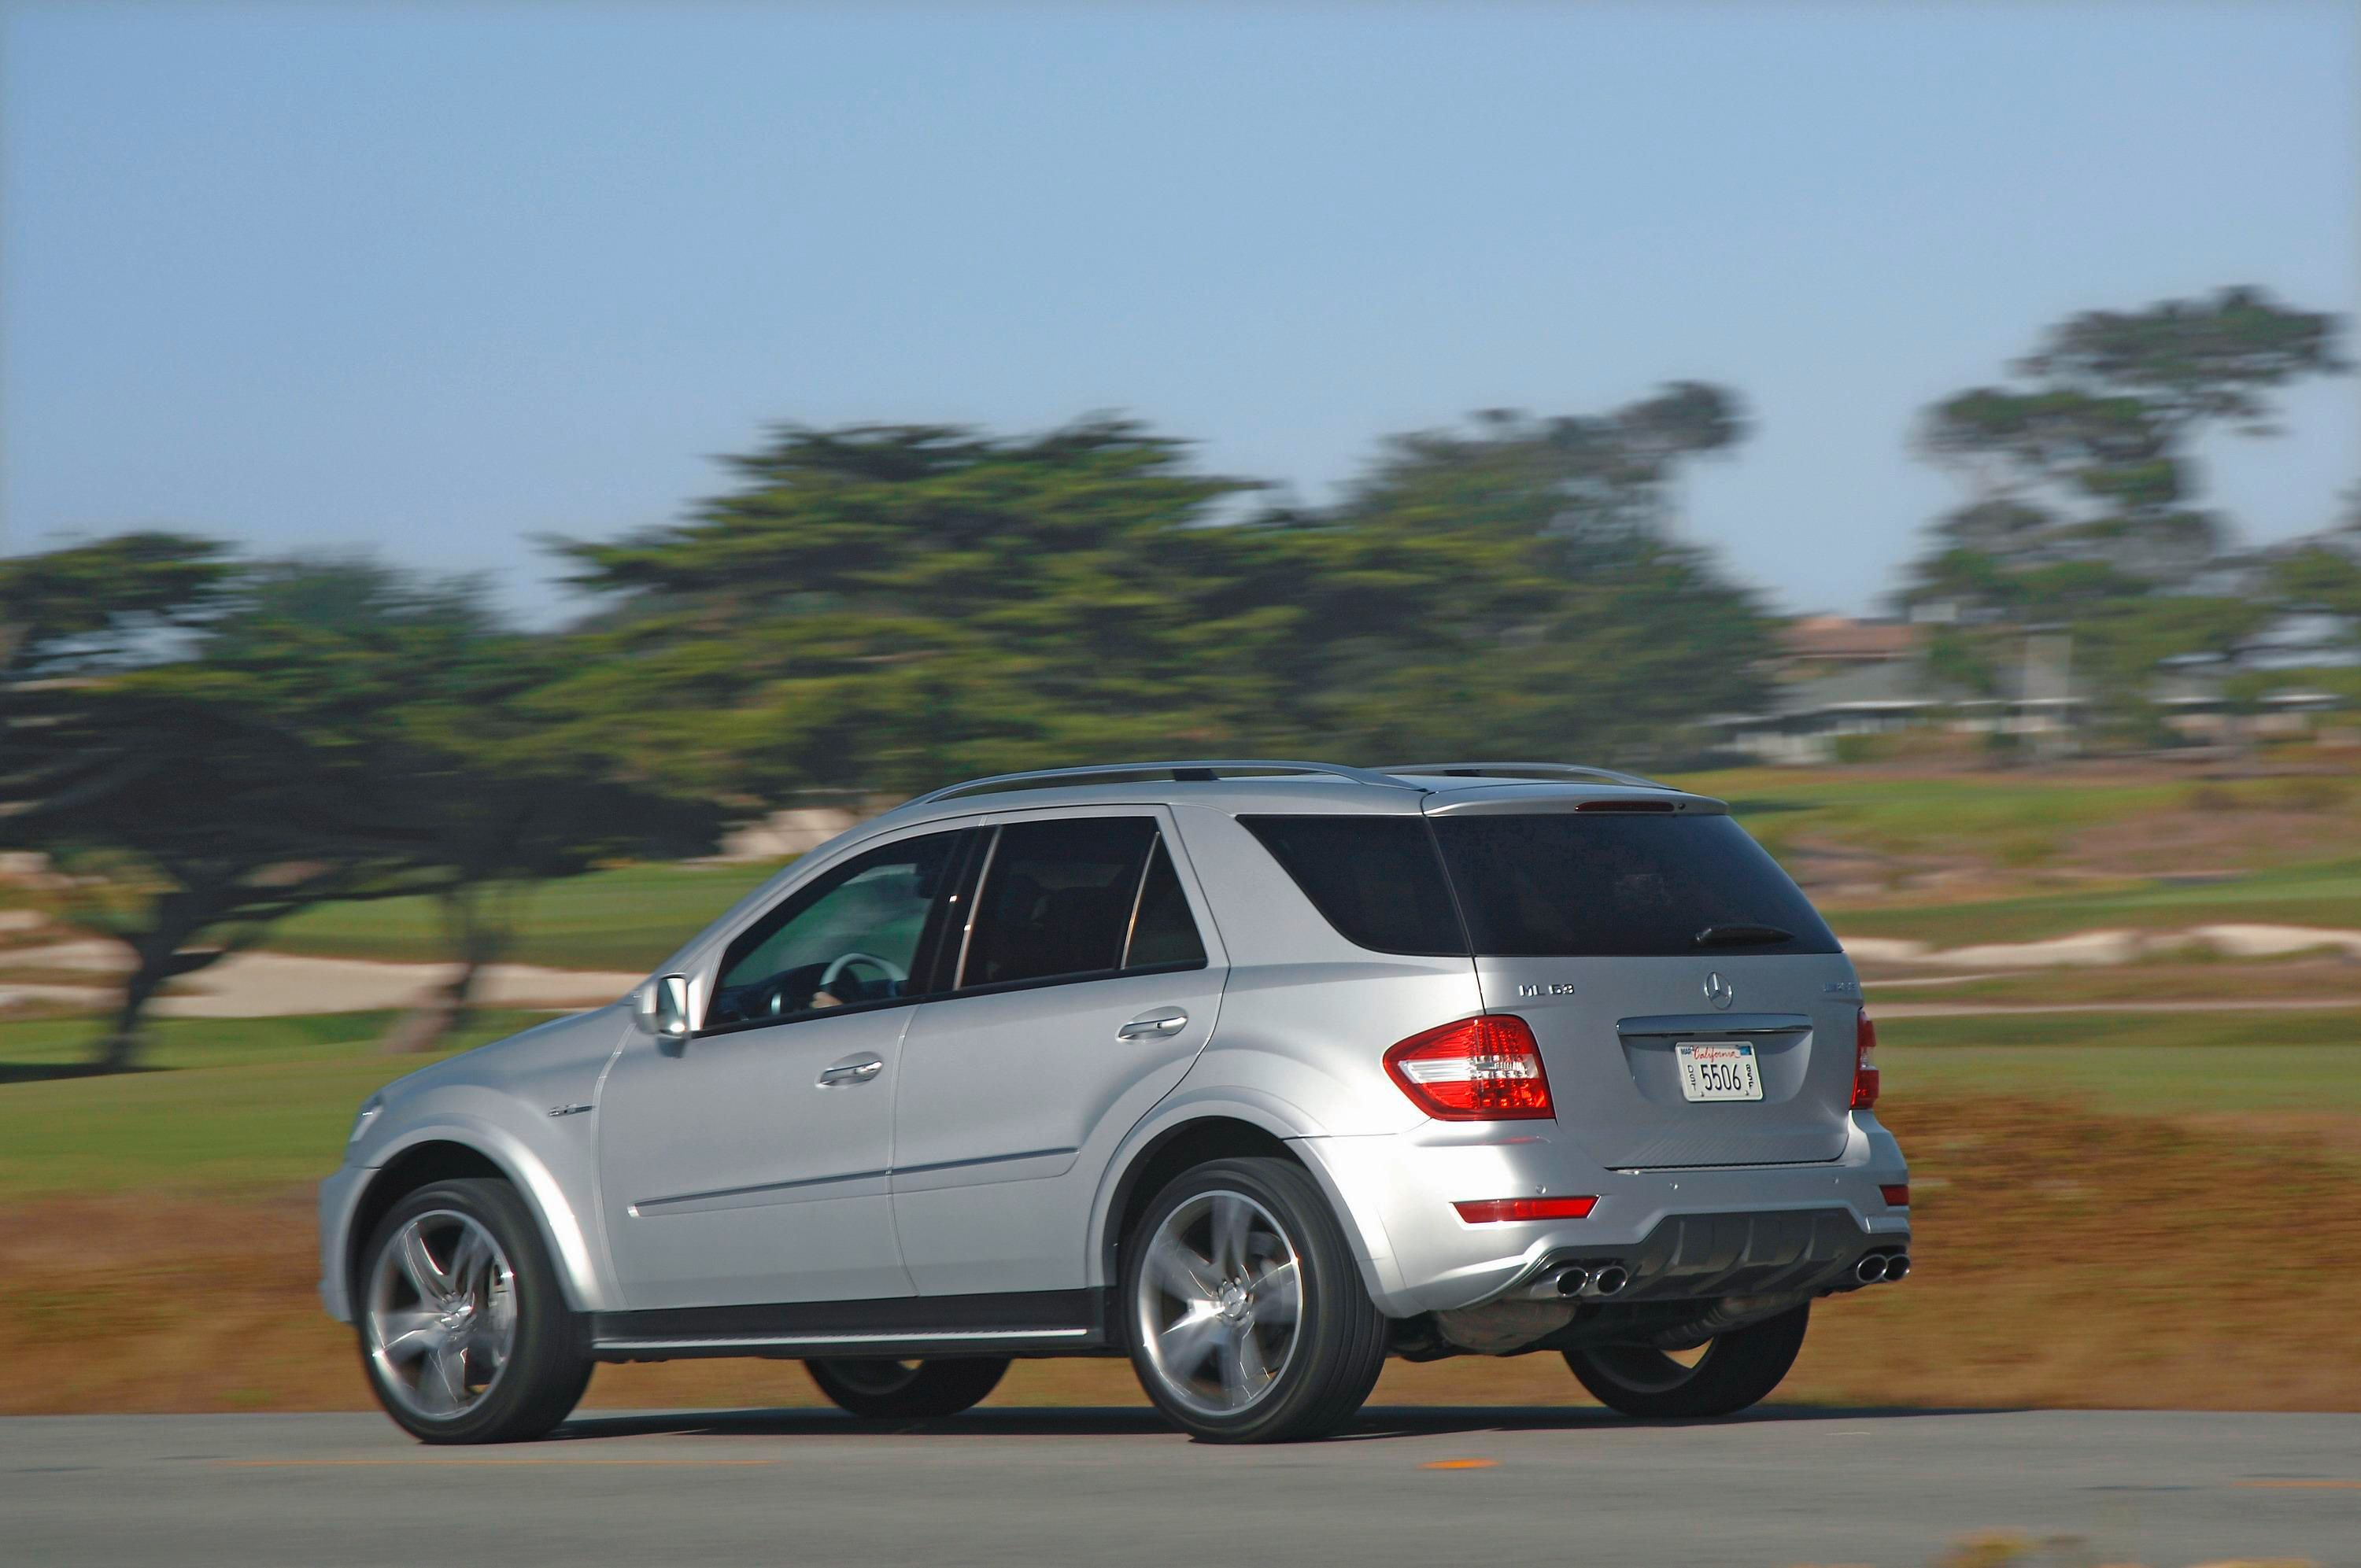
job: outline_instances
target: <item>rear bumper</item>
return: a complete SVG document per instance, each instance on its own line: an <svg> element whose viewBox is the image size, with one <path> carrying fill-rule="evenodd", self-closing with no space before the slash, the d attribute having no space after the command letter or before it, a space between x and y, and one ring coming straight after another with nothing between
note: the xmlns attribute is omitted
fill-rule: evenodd
<svg viewBox="0 0 2361 1568"><path fill-rule="evenodd" d="M1861 1252L1905 1250L1910 1241L1908 1210L1886 1205L1880 1188L1907 1182L1907 1167L1894 1138L1868 1114L1856 1114L1840 1157L1814 1165L1610 1171L1587 1159L1549 1124L1427 1124L1400 1135L1304 1138L1292 1143L1320 1179L1356 1241L1378 1308L1394 1318L1478 1305L1529 1286L1546 1271L1574 1261L1618 1263L1631 1275L1623 1299L1657 1299L1840 1288ZM1460 1219L1452 1204L1467 1200L1587 1194L1599 1200L1586 1220L1470 1223Z"/></svg>
<svg viewBox="0 0 2361 1568"><path fill-rule="evenodd" d="M1864 1255L1908 1251L1909 1232L1871 1231L1847 1207L1712 1213L1677 1212L1667 1214L1633 1246L1580 1247L1544 1255L1510 1286L1509 1295L1555 1296L1552 1277L1574 1265L1592 1273L1609 1265L1625 1270L1630 1282L1611 1297L1624 1305L1741 1296L1811 1295L1861 1288L1854 1267ZM1583 1292L1586 1299L1600 1299L1594 1287Z"/></svg>

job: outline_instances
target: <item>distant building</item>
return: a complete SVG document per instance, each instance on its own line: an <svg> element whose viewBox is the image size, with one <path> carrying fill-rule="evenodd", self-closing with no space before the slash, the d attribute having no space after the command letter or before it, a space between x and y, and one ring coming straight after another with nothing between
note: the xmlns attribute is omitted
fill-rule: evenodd
<svg viewBox="0 0 2361 1568"><path fill-rule="evenodd" d="M1945 697L1929 692L1922 660L1886 659L1823 673L1795 674L1773 685L1771 705L1760 712L1718 716L1708 721L1718 745L1766 763L1806 766L1832 760L1839 737L1888 733L1931 720L1945 707Z"/></svg>
<svg viewBox="0 0 2361 1568"><path fill-rule="evenodd" d="M1905 621L1854 619L1832 615L1801 617L1787 622L1779 634L1786 673L1801 675L1819 674L1839 669L1898 663L1916 660L1924 647L1924 629Z"/></svg>
<svg viewBox="0 0 2361 1568"><path fill-rule="evenodd" d="M1834 760L1840 738L1882 735L1934 724L1965 733L2000 733L2064 743L2081 728L2086 702L2068 690L2061 674L2038 660L2000 670L1997 693L1984 696L1934 678L1919 654L1784 680L1773 687L1771 705L1760 712L1718 716L1708 722L1718 746L1773 765L1815 765Z"/></svg>

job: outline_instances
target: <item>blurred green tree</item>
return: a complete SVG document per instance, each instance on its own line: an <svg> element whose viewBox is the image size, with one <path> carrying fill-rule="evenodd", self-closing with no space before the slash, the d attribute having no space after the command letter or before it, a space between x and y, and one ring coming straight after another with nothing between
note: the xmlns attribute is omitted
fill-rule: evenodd
<svg viewBox="0 0 2361 1568"><path fill-rule="evenodd" d="M1927 409L1916 436L1920 450L1969 485L1971 499L1938 520L1900 597L1905 605L1936 609L1958 623L1946 646L1953 664L2006 664L2006 652L1988 645L2029 625L2072 631L2078 676L2114 727L2147 730L2146 690L2160 657L2231 651L2274 612L2271 601L2206 589L2205 574L2220 563L2229 536L2224 519L2200 506L2192 448L2212 429L2255 436L2272 433L2273 391L2304 377L2344 373L2339 318L2281 304L2259 289L2230 288L2202 299L2166 301L2136 312L2084 312L2055 325L2015 367L2027 385L1971 388Z"/></svg>
<svg viewBox="0 0 2361 1568"><path fill-rule="evenodd" d="M1684 460L1732 444L1745 428L1734 398L1721 389L1690 382L1604 416L1539 419L1499 410L1477 417L1472 431L1423 433L1389 441L1373 469L1333 509L1255 521L1221 538L1235 558L1213 606L1215 623L1232 626L1268 690L1242 725L1281 729L1294 745L1366 757L1534 755L1646 761L1693 744L1693 725L1711 713L1752 708L1763 701L1771 639L1761 604L1720 575L1706 552L1675 539L1669 492Z"/></svg>
<svg viewBox="0 0 2361 1568"><path fill-rule="evenodd" d="M763 450L732 463L746 483L685 522L609 543L560 543L577 582L614 600L585 643L581 675L552 695L583 715L627 713L640 763L759 806L795 787L854 795L1035 764L1215 743L1230 705L1225 662L1193 619L1192 572L1224 501L1253 487L1188 472L1183 446L1126 421L1104 419L1031 439L998 441L947 427L783 428Z"/></svg>
<svg viewBox="0 0 2361 1568"><path fill-rule="evenodd" d="M577 872L602 857L639 851L692 853L710 845L719 817L710 806L633 784L593 742L595 734L533 713L532 693L566 664L563 650L500 627L473 583L425 581L363 561L303 561L230 566L220 548L193 542L173 554L112 541L63 562L38 556L9 563L0 597L41 586L44 630L16 639L16 662L44 677L9 683L0 838L49 853L68 874L75 922L124 942L134 960L96 1065L116 1071L136 1062L147 1008L164 986L253 944L280 918L323 901L425 892L442 899L459 965L450 987L399 1036L402 1045L431 1045L464 1010L478 968L504 946L517 890L535 878ZM121 577L93 566L129 555L155 572L144 597L124 595Z"/></svg>
<svg viewBox="0 0 2361 1568"><path fill-rule="evenodd" d="M46 584L49 634L36 642L49 676L10 686L5 840L46 852L66 873L75 923L123 941L134 959L115 1015L95 1053L103 1071L135 1064L147 1007L164 986L250 944L274 921L313 903L389 887L421 850L395 811L400 788L383 764L381 710L401 678L365 650L294 633L273 597L298 579L230 571L218 546L179 551L177 578L154 551L116 549L155 569L152 596L129 615L116 610L121 583L83 568L113 546L84 546L70 563L38 556L10 565L13 580ZM149 620L185 628L179 638L158 636Z"/></svg>
<svg viewBox="0 0 2361 1568"><path fill-rule="evenodd" d="M582 715L631 712L639 764L760 807L786 791L904 791L973 774L1128 755L1643 748L1709 710L1757 696L1767 641L1759 607L1716 575L1704 553L1670 539L1670 490L1685 460L1739 440L1743 415L1721 389L1687 382L1605 416L1543 421L1506 412L1482 416L1473 433L1427 433L1389 443L1376 470L1334 507L1235 512L1253 483L1190 472L1184 444L1123 420L1097 420L1035 438L998 439L939 425L781 430L763 450L733 463L746 483L683 522L609 543L557 542L577 585L607 596L576 675L550 696Z"/></svg>

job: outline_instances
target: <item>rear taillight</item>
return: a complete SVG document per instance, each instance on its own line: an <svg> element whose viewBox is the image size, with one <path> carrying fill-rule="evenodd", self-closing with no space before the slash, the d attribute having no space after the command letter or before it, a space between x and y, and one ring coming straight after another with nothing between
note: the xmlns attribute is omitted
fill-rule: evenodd
<svg viewBox="0 0 2361 1568"><path fill-rule="evenodd" d="M1876 1104L1880 1091L1880 1072L1874 1062L1876 1035L1873 1024L1865 1007L1860 1014L1857 1027L1857 1052L1850 1107L1853 1110L1869 1110Z"/></svg>
<svg viewBox="0 0 2361 1568"><path fill-rule="evenodd" d="M1884 1202L1891 1207L1902 1208L1910 1206L1908 1183L1882 1185L1880 1190Z"/></svg>
<svg viewBox="0 0 2361 1568"><path fill-rule="evenodd" d="M1463 1222L1480 1223L1587 1218L1598 1200L1595 1195L1554 1198L1532 1198L1459 1201L1453 1205Z"/></svg>
<svg viewBox="0 0 2361 1568"><path fill-rule="evenodd" d="M1413 1102L1433 1118L1452 1121L1543 1119L1554 1113L1536 1039L1525 1020L1511 1014L1485 1014L1422 1032L1398 1043L1384 1054L1385 1069Z"/></svg>

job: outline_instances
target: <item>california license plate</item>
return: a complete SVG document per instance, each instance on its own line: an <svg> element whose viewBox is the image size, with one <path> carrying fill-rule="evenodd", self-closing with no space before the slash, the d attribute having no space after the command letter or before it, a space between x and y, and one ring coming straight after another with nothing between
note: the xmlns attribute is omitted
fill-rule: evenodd
<svg viewBox="0 0 2361 1568"><path fill-rule="evenodd" d="M1690 1102L1761 1101L1763 1093L1753 1045L1737 1042L1683 1042L1675 1046L1685 1097Z"/></svg>

